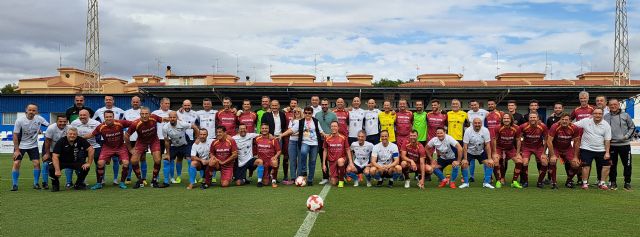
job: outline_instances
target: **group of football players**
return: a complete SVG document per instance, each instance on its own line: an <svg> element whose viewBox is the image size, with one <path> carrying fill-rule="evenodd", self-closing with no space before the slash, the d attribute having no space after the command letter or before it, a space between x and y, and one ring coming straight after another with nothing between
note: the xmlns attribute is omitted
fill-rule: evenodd
<svg viewBox="0 0 640 237"><path fill-rule="evenodd" d="M597 96L595 106L589 105L589 94L583 91L579 95L580 106L567 113L561 102L554 103L552 115L545 120L538 115L539 102L531 99L527 115L518 114L516 101L508 101L506 111L498 111L496 101L489 100L484 110L476 100L469 101L469 110L463 112L461 102L455 99L450 102L450 111L444 112L438 99L430 100L431 111L426 111L424 101L414 100L415 111L408 110L408 100L400 99L395 110L391 101L383 101L381 111L373 98L362 109L360 97L354 97L349 106L342 97L334 101L335 107L330 109L330 100L312 96L308 107L300 108L295 97L282 107L279 101L263 96L258 110L253 111L251 101L245 100L237 110L227 96L223 99L221 108L215 110L211 99L202 100L202 110L194 111L190 100L184 100L181 107L171 110L170 98L160 100L160 109L153 111L141 105L141 98L131 97L131 108L126 111L115 106L113 96L105 96L105 106L96 110L86 107L83 95L77 95L73 106L51 124L38 114L38 107L34 104L27 105L25 116L16 120L13 135L12 191L17 191L20 163L26 153L33 163L34 189L49 189L49 176L52 181L52 191L58 191L63 170L66 178L66 188L85 189L90 166L95 166L96 183L89 187L94 190L105 187L105 167L111 163L113 170L113 184L127 190L132 174L136 177L133 188L147 186L147 152L153 160L151 187L163 188L182 183L183 160L187 161L189 181L186 187L192 190L198 182L203 190L218 182L215 173L220 172L219 186L244 185L251 183L251 178L255 173L257 186L314 185L314 174L318 156L323 176L319 184L331 184L343 188L346 182L352 182L355 187L366 181L366 187L381 186L388 180L387 186L394 187L393 181L404 181L404 187L409 189L413 178L420 189L435 175L438 179L438 187L467 188L475 181L475 163L483 165L482 188L491 189L505 187L509 160L514 164L511 188L525 188L529 186L528 168L531 157L535 157L538 174L536 187L558 189L556 168L558 163L564 164L567 188L589 188L588 182L592 161L596 161L598 189L617 189L617 166L620 159L624 169L624 189L631 189L631 167L630 142L635 130L632 118L620 108L620 100ZM38 136L44 128L45 142L41 152L38 146ZM282 165L283 179L277 179ZM158 177L162 167L163 181ZM457 187L459 172L462 176Z"/></svg>

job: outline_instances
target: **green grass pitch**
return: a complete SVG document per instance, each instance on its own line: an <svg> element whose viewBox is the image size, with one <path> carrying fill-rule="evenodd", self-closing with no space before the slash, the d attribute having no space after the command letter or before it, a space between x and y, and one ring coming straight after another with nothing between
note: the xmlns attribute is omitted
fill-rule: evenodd
<svg viewBox="0 0 640 237"><path fill-rule="evenodd" d="M309 236L564 236L638 236L640 229L640 191L601 191L594 188L587 190L561 188L557 190L530 188L519 190L505 188L494 190L482 189L479 182L472 183L472 187L465 190L437 189L435 181L428 183L426 190L419 190L413 181L411 189L405 189L402 182L396 182L395 188L353 187L348 182L342 190L332 186L325 200L325 209L318 216ZM294 236L308 213L305 207L305 201L309 195L321 193L322 185L300 188L282 185L275 189L270 187L256 188L253 182L250 186L222 188L216 186L204 191L199 189L185 190L187 177L186 162L183 171L183 183L164 189L145 188L140 190L121 190L110 185L99 191L63 191L56 193L32 189L32 165L26 159L22 164L19 192L9 192L11 161L8 153L0 156L0 236L259 236ZM530 180L537 178L533 161L530 168ZM564 184L564 170L560 166L558 182ZM112 179L111 167L106 167L107 181ZM631 183L640 188L640 181L636 175ZM96 181L93 170L88 178L90 184ZM476 178L480 180L482 169L476 168ZM640 170L640 165L636 161L635 170Z"/></svg>

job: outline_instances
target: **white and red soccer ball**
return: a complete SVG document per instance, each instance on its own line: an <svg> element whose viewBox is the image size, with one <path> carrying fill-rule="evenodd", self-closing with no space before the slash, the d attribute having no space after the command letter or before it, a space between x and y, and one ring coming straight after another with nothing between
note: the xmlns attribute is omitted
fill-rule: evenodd
<svg viewBox="0 0 640 237"><path fill-rule="evenodd" d="M295 185L299 187L303 187L306 186L307 182L306 183L306 178L303 176L298 176L295 180Z"/></svg>
<svg viewBox="0 0 640 237"><path fill-rule="evenodd" d="M313 212L317 212L323 209L324 205L323 199L320 196L316 195L311 195L307 200L307 206L308 210Z"/></svg>

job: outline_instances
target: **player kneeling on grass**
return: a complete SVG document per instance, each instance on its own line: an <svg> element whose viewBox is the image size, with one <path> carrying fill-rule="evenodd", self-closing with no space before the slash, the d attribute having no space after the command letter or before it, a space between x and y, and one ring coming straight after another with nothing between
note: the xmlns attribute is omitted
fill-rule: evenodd
<svg viewBox="0 0 640 237"><path fill-rule="evenodd" d="M549 130L546 142L549 149L549 169L552 182L552 189L558 189L556 178L556 165L558 158L562 159L567 174L567 178L565 183L565 187L570 188L574 188L573 177L579 172L580 166L580 161L577 157L578 157L580 138L580 131L578 127L571 123L570 115L567 113L562 113L560 116L560 121L552 125Z"/></svg>
<svg viewBox="0 0 640 237"><path fill-rule="evenodd" d="M91 190L102 189L106 163L110 161L112 157L118 156L123 166L121 176L121 182L118 184L121 189L126 189L125 179L129 171L128 167L129 163L129 155L127 148L124 144L124 129L130 126L132 123L126 120L115 120L114 111L108 110L103 113L105 121L93 130L93 132L84 136L85 139L90 139L99 135L103 138L103 142L97 164L97 184L91 187Z"/></svg>
<svg viewBox="0 0 640 237"><path fill-rule="evenodd" d="M465 130L463 138L463 152L464 156L463 160L472 161L476 160L484 165L484 175L483 188L495 189L491 184L491 178L493 171L494 163L491 157L491 148L490 141L491 143L490 133L488 129L484 127L480 118L475 118L472 122L472 127L469 127ZM465 182L459 187L461 188L468 187L468 183L466 179ZM463 169L463 177L468 170Z"/></svg>
<svg viewBox="0 0 640 237"><path fill-rule="evenodd" d="M417 130L412 130L408 136L409 142L400 148L401 156L402 161L401 162L402 171L405 179L405 188L410 188L410 172L420 173L422 175L423 164L419 163L426 158L426 151L423 146L417 141L418 135ZM428 170L427 174L430 175L432 170Z"/></svg>
<svg viewBox="0 0 640 237"><path fill-rule="evenodd" d="M323 154L323 165L327 160L329 164L330 183L335 186L337 182L339 188L344 187L344 178L346 174L346 166L353 163L347 138L341 134L338 133L339 129L339 125L337 121L333 121L330 126L331 128L331 135L326 137L323 144L324 151ZM327 167L323 166L323 171L326 171Z"/></svg>
<svg viewBox="0 0 640 237"><path fill-rule="evenodd" d="M374 145L366 140L366 132L362 130L358 132L357 138L358 140L349 145L352 152L353 163L350 163L347 168L348 175L354 180L354 187L359 186L359 182L363 173L366 178L367 187L371 187L370 161L371 156Z"/></svg>
<svg viewBox="0 0 640 237"><path fill-rule="evenodd" d="M208 167L210 159L209 160L210 147L213 141L214 140L208 140L208 132L205 128L201 128L198 135L197 140L193 145L190 153L191 157L190 165L188 171L190 184L187 187L187 189L192 189L196 182L197 171L204 170Z"/></svg>
<svg viewBox="0 0 640 237"><path fill-rule="evenodd" d="M56 144L53 151L52 164L49 168L49 174L52 180L52 192L57 192L60 188L59 178L61 175L61 169L74 169L78 177L73 189L80 190L87 189L84 181L89 171L91 164L93 161L94 149L86 139L77 136L77 128L69 128L67 132L67 136L60 139Z"/></svg>
<svg viewBox="0 0 640 237"><path fill-rule="evenodd" d="M178 113L172 110L169 114L169 123L164 124L162 128L162 132L164 139L165 146L166 151L163 155L163 170L164 180L163 184L165 188L169 186L170 178L173 174L172 169L174 161L180 164L180 171L182 161L186 156L188 160L190 152L188 149L187 132L190 128L197 134L199 133L199 129L195 124L191 124L183 121L178 121ZM180 176L177 176L173 183L180 183Z"/></svg>
<svg viewBox="0 0 640 237"><path fill-rule="evenodd" d="M253 152L257 159L253 159L248 162L252 164L251 169L257 169L258 181L256 186L261 187L264 185L268 185L270 180L270 175L273 170L278 170L279 157L281 153L280 143L277 138L274 137L269 134L269 124L263 123L260 128L260 136L256 137L253 146ZM277 184L274 179L270 181L273 188L277 187Z"/></svg>
<svg viewBox="0 0 640 237"><path fill-rule="evenodd" d="M518 180L522 166L522 161L520 153L521 142L520 137L520 131L519 127L513 124L513 118L511 114L507 113L502 116L501 125L495 128L494 134L495 134L492 140L493 150L493 158L495 163L498 164L499 173L496 184L496 188L501 188L505 181L507 163L510 158L515 162L515 164L513 179L511 186L515 188L522 188Z"/></svg>
<svg viewBox="0 0 640 237"><path fill-rule="evenodd" d="M439 186L441 188L449 184L450 188L457 188L455 182L459 172L459 168L462 164L463 171L468 168L468 163L466 160L462 160L462 148L458 142L452 137L446 134L444 128L440 127L436 131L436 137L432 138L427 144L426 148L435 150L437 155L437 163L434 168L434 172L439 179L441 180ZM450 179L445 177L442 170L449 165L452 165L452 173ZM463 172L465 182L468 182L467 172Z"/></svg>
<svg viewBox="0 0 640 237"><path fill-rule="evenodd" d="M374 174L378 181L376 186L378 187L382 186L383 182L383 178L390 178L389 180L388 187L393 187L393 181L398 178L402 170L401 166L399 164L399 151L397 145L389 142L389 132L383 129L380 133L381 142L375 145L372 151L371 158L371 174Z"/></svg>
<svg viewBox="0 0 640 237"><path fill-rule="evenodd" d="M250 168L254 166L255 161L253 149L254 139L260 134L253 133L254 129L247 129L247 125L243 124L238 124L238 134L232 137L235 141L237 145L238 149L238 157L235 165L234 174L234 178L238 186L250 183L246 178L247 170L251 170ZM261 181L262 176L258 177Z"/></svg>
<svg viewBox="0 0 640 237"><path fill-rule="evenodd" d="M216 128L216 139L211 143L209 156L210 160L205 175L205 181L200 188L205 189L211 185L211 179L215 171L219 170L221 174L221 187L228 187L232 181L235 161L238 155L236 141L226 134L226 129L223 125Z"/></svg>

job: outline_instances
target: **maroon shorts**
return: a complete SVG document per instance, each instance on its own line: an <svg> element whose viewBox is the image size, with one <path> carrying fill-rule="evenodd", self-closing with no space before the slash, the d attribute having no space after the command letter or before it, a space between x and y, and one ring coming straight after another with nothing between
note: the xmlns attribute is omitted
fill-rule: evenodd
<svg viewBox="0 0 640 237"><path fill-rule="evenodd" d="M230 181L233 179L233 175L234 167L233 165L224 165L220 167L221 179L222 180Z"/></svg>
<svg viewBox="0 0 640 237"><path fill-rule="evenodd" d="M99 159L99 160L108 161L112 158L110 157L118 156L120 161L129 160L129 154L127 148L123 145L118 148L112 148L105 146L102 147L100 152Z"/></svg>
<svg viewBox="0 0 640 237"><path fill-rule="evenodd" d="M329 173L331 178L338 178L338 169L343 169L341 170L345 175L346 173L346 163L345 161L345 165L341 167L338 167L338 162L337 160L335 161L328 161L329 165Z"/></svg>
<svg viewBox="0 0 640 237"><path fill-rule="evenodd" d="M285 137L282 141L281 151L283 156L289 157L288 156L289 139L289 137Z"/></svg>
<svg viewBox="0 0 640 237"><path fill-rule="evenodd" d="M496 154L501 155L499 156L503 159L511 159L515 157L516 155L516 150L517 149L513 148L509 150L504 150L500 148L496 148Z"/></svg>
<svg viewBox="0 0 640 237"><path fill-rule="evenodd" d="M561 159L566 163L569 162L574 159L574 148L572 147L570 147L566 149L560 149L554 148L554 152L557 157Z"/></svg>
<svg viewBox="0 0 640 237"><path fill-rule="evenodd" d="M535 155L536 159L536 161L540 162L541 157L544 153L544 146L539 146L541 147L534 148L522 147L522 155L523 159L529 160L532 154Z"/></svg>
<svg viewBox="0 0 640 237"><path fill-rule="evenodd" d="M149 143L144 143L139 140L136 142L134 150L139 154L144 154L147 149L148 149L152 152L161 152L160 141L159 139L155 139Z"/></svg>

